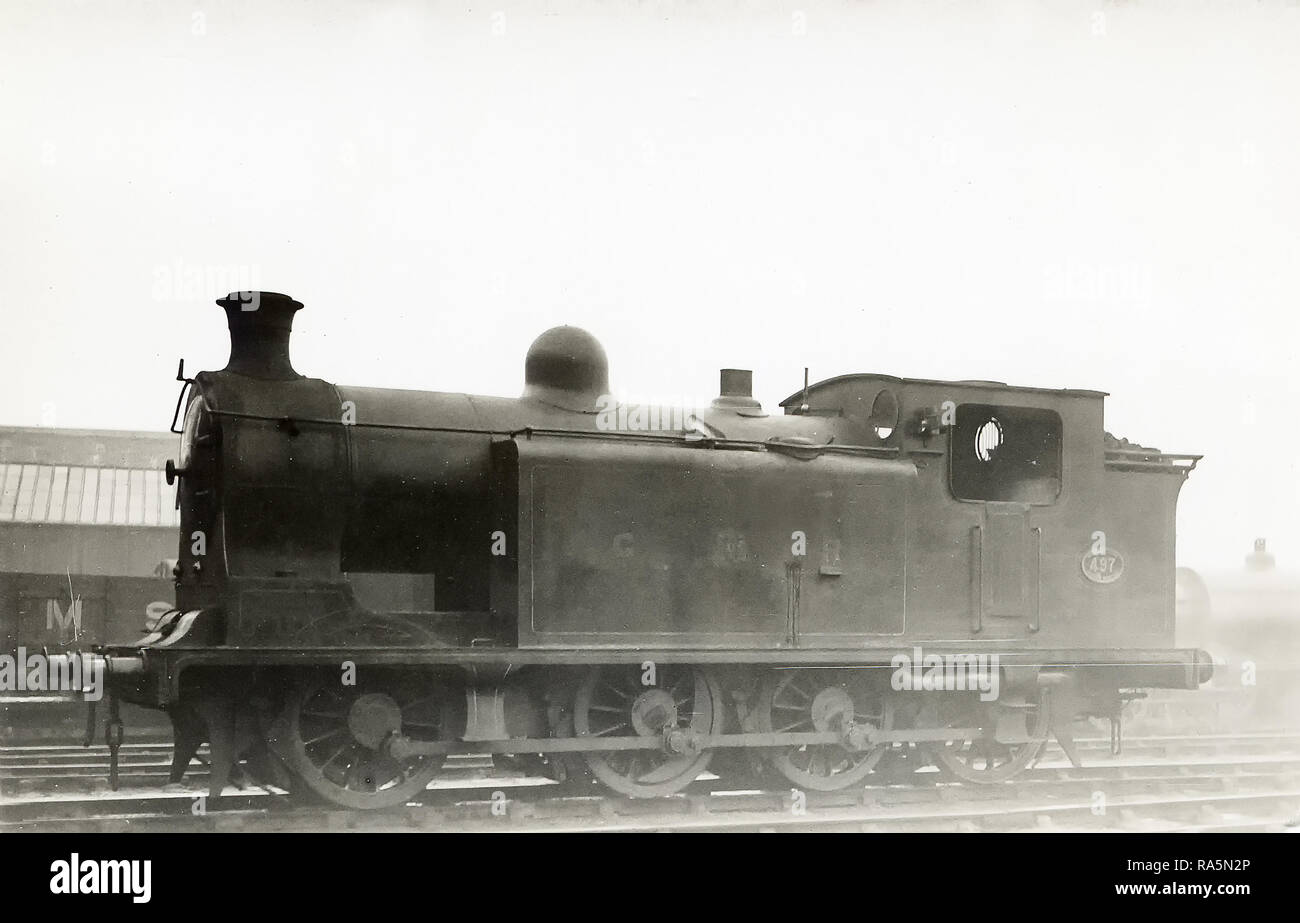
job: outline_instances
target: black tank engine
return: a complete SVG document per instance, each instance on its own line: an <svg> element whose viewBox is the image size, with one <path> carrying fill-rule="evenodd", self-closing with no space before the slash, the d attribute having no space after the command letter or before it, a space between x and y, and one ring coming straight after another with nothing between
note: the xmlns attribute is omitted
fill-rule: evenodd
<svg viewBox="0 0 1300 923"><path fill-rule="evenodd" d="M1070 723L1086 715L1116 718L1124 698L1145 687L1195 688L1211 675L1208 654L1174 647L1174 525L1177 494L1197 459L1117 441L1103 430L1103 393L852 374L805 386L771 416L751 397L749 372L723 369L721 394L703 408L628 406L610 397L606 353L589 333L567 326L544 332L529 350L519 399L339 386L295 372L288 352L296 301L276 293L241 292L222 298L232 339L229 365L188 382L178 460L168 464L181 515L175 610L135 647L104 649L113 695L171 713L182 767L200 738L212 740L214 795L239 759L277 782L353 808L404 802L429 784L451 752L508 754L558 776L597 779L620 793L648 797L682 789L701 773L777 773L804 789L843 789L892 762L932 763L968 781L1002 781L1034 761L1051 733L1071 752Z"/></svg>

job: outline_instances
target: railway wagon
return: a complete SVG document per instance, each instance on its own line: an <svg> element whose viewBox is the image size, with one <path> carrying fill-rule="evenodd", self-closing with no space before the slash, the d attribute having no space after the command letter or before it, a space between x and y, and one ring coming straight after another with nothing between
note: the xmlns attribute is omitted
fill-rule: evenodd
<svg viewBox="0 0 1300 923"><path fill-rule="evenodd" d="M174 591L169 566L161 566L166 558L174 558L178 521L174 489L166 485L161 468L175 449L175 437L168 433L0 426L0 651L20 664L19 652L69 652L109 644L131 644L140 638L150 620L174 606ZM71 692L44 688L44 683L8 682L0 692L0 738L47 739L79 734L85 719ZM162 715L134 712L133 722L164 732L168 723Z"/></svg>
<svg viewBox="0 0 1300 923"><path fill-rule="evenodd" d="M174 490L166 485L161 470L165 459L174 452L174 438L164 433L17 427L0 427L0 633L3 650L65 650L97 644L128 644L139 639L150 615L150 604L165 610L174 603L171 576L159 569L162 561L174 557L178 520Z"/></svg>
<svg viewBox="0 0 1300 923"><path fill-rule="evenodd" d="M858 784L887 757L918 754L965 780L1002 781L1028 765L1053 733L1071 755L1070 722L1081 714L1117 717L1126 694L1145 687L1195 688L1212 674L1207 653L1174 645L1174 527L1177 496L1196 460L1111 438L1103 429L1103 393L855 374L807 384L768 415L753 397L748 371L723 369L719 397L691 413L614 402L603 347L581 329L559 326L540 335L525 356L525 389L518 399L341 386L299 374L290 363L290 329L301 304L281 294L244 292L222 298L232 345L227 367L186 379L179 455L166 469L180 487L175 609L139 645L104 647L113 696L169 712L182 742L210 737L215 795L242 754L284 783L340 805L365 808L398 804L426 787L451 752L493 753L534 762L559 775L584 772L625 796L657 796L682 789L708 767L722 775L756 767L804 788L830 790Z"/></svg>

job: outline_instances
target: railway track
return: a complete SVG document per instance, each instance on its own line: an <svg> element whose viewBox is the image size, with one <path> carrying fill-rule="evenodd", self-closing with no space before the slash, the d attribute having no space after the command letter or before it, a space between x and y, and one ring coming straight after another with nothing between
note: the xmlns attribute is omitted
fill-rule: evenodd
<svg viewBox="0 0 1300 923"><path fill-rule="evenodd" d="M0 747L0 796L63 790L108 792L109 750L102 745L88 747L47 745L29 745L13 747ZM125 790L166 784L170 770L172 749L169 742L123 744L119 753L119 786ZM492 765L489 757L451 757L444 772L451 778L471 777L491 771ZM208 746L203 744L185 776L186 786L203 788L207 784Z"/></svg>
<svg viewBox="0 0 1300 923"><path fill-rule="evenodd" d="M851 830L872 831L1137 830L1287 830L1300 816L1300 735L1283 731L1220 735L1155 735L1129 740L1120 756L1110 756L1108 739L1092 738L1077 741L1086 766L1075 770L1055 746L1013 783L985 786L948 782L935 770L912 773L905 782L875 782L849 792L821 793L792 790L738 791L706 776L676 797L635 801L496 769L485 757L453 757L440 777L417 801L399 809L360 813L296 804L276 789L227 790L218 809L207 810L204 778L191 772L184 785L163 787L171 749L161 743L139 743L123 756L120 791L110 792L102 779L108 756L94 748L41 746L9 747L0 752L0 830L16 831L432 831L486 832Z"/></svg>
<svg viewBox="0 0 1300 923"><path fill-rule="evenodd" d="M81 784L106 791L109 760L108 748L101 744L84 747L75 745L33 744L0 745L0 794L13 794ZM1300 734L1283 731L1209 735L1181 734L1155 734L1124 740L1122 756L1173 759L1228 753L1237 756L1300 751ZM124 743L119 754L119 779L124 788L166 780L171 761L171 743L163 739ZM454 778L466 773L490 773L492 763L488 757L452 756L443 773ZM1110 741L1105 738L1080 738L1075 746L1086 764L1110 753ZM188 782L206 782L208 752L205 744L185 775ZM1059 748L1051 744L1040 761L1040 765L1064 758Z"/></svg>

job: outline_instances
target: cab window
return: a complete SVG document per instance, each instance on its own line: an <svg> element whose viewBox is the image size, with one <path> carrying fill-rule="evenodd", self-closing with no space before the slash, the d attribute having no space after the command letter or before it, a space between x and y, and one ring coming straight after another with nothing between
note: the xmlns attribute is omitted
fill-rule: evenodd
<svg viewBox="0 0 1300 923"><path fill-rule="evenodd" d="M957 409L955 423L951 429L950 458L950 484L953 495L961 500L1049 505L1056 501L1062 486L1062 420L1056 412L1041 409L974 404L960 404Z"/></svg>

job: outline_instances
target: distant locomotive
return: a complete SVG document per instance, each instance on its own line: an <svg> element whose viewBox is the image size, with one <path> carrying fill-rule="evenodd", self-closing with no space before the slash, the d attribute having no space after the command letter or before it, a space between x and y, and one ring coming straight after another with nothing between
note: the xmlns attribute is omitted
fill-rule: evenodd
<svg viewBox="0 0 1300 923"><path fill-rule="evenodd" d="M182 758L201 735L211 738L213 793L219 793L240 753L335 804L362 808L401 804L428 785L451 752L511 755L567 772L580 765L610 788L633 797L669 794L691 783L720 751L742 759L714 761L716 773L759 764L802 788L832 790L860 783L885 756L908 750L969 781L1004 781L1030 763L1053 733L1073 759L1069 722L1082 715L1117 716L1127 691L1146 687L1197 688L1213 670L1204 651L1174 648L1174 525L1177 494L1197 458L1126 444L1103 433L1103 393L851 374L804 387L770 417L750 395L750 373L724 369L720 397L691 415L611 403L604 349L582 329L555 327L530 346L520 399L345 387L296 374L289 361L289 334L299 303L279 293L236 293L222 299L232 340L229 365L191 380L176 464L181 522L175 610L136 646L104 648L113 694L172 714Z"/></svg>
<svg viewBox="0 0 1300 923"><path fill-rule="evenodd" d="M1212 568L1201 572L1179 567L1176 573L1176 611L1179 643L1203 646L1214 653L1216 668L1213 681L1197 702L1214 708L1210 721L1197 714L1198 726L1205 728L1217 722L1232 731L1289 728L1300 713L1300 576L1292 569L1278 569L1262 538L1242 566Z"/></svg>

